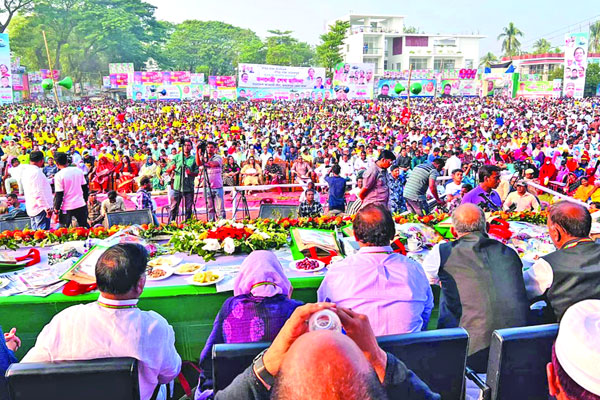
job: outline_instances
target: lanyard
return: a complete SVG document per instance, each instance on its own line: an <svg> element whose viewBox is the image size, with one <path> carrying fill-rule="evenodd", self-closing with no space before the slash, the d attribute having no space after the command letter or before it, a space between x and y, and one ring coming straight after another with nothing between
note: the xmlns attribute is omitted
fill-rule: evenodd
<svg viewBox="0 0 600 400"><path fill-rule="evenodd" d="M576 240L568 243L563 246L562 249L567 249L575 247L579 244L581 243L588 242L592 242L594 241L590 238L584 238L582 239Z"/></svg>
<svg viewBox="0 0 600 400"><path fill-rule="evenodd" d="M128 305L115 305L103 303L101 301L97 301L97 304L102 307L110 309L128 309L137 308L137 306L136 304Z"/></svg>

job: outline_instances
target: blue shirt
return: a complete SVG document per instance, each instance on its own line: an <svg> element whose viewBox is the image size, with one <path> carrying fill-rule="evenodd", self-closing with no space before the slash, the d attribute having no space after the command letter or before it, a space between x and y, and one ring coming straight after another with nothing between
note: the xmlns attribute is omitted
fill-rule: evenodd
<svg viewBox="0 0 600 400"><path fill-rule="evenodd" d="M330 209L344 210L345 206L345 198L346 180L338 176L327 176L325 179L329 186L329 196L328 203Z"/></svg>
<svg viewBox="0 0 600 400"><path fill-rule="evenodd" d="M3 332L0 326L0 338L2 338L0 345L0 374L1 372L0 381L0 399L8 399L8 395L7 382L5 377L5 373L8 368L10 364L18 362L12 350L8 349L5 342Z"/></svg>
<svg viewBox="0 0 600 400"><path fill-rule="evenodd" d="M502 209L502 201L500 197L497 192L493 190L488 194L478 185L477 187L465 194L462 200L461 204L471 203L479 206L483 208L487 208L493 211L497 211ZM488 204L486 197L490 200L491 204Z"/></svg>
<svg viewBox="0 0 600 400"><path fill-rule="evenodd" d="M24 203L19 203L19 205L18 209L24 212L26 212L26 207ZM9 211L7 212L11 212L16 209L15 208L14 206L9 206L7 210Z"/></svg>

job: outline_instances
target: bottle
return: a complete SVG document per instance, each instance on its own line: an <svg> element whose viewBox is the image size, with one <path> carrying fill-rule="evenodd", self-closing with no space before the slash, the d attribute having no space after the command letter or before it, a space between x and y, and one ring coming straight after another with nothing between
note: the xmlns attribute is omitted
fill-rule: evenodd
<svg viewBox="0 0 600 400"><path fill-rule="evenodd" d="M322 330L332 330L342 332L342 325L340 320L336 313L328 309L325 309L311 315L309 322L309 331Z"/></svg>

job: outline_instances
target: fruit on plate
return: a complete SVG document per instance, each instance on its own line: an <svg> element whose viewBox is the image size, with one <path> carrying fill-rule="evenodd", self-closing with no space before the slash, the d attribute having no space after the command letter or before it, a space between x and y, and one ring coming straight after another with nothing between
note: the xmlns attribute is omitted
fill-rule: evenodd
<svg viewBox="0 0 600 400"><path fill-rule="evenodd" d="M193 276L193 281L197 283L208 283L216 281L220 276L215 274L211 271L205 271L197 273Z"/></svg>
<svg viewBox="0 0 600 400"><path fill-rule="evenodd" d="M313 270L319 267L319 265L318 261L308 258L306 258L296 263L296 268L302 270L306 270L308 271Z"/></svg>
<svg viewBox="0 0 600 400"><path fill-rule="evenodd" d="M148 276L152 279L157 279L162 277L166 275L168 273L164 270L159 268L153 268L148 274Z"/></svg>

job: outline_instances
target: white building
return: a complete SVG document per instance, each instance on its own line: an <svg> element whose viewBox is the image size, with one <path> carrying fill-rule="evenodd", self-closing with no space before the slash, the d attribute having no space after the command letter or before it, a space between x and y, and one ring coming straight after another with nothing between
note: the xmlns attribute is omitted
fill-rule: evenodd
<svg viewBox="0 0 600 400"><path fill-rule="evenodd" d="M475 35L458 35L418 34L404 33L404 16L366 15L351 14L337 19L350 22L350 28L342 50L344 62L355 63L374 63L376 76L382 76L384 70L408 70L411 65L415 69L432 69L439 70L446 69L477 68L479 63L479 40L485 36ZM335 20L327 23L328 26L335 24Z"/></svg>

